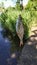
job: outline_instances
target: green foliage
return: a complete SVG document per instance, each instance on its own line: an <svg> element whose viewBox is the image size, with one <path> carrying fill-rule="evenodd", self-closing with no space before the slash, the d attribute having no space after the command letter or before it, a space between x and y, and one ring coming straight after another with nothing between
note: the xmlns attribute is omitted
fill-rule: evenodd
<svg viewBox="0 0 37 65"><path fill-rule="evenodd" d="M17 0L17 3L20 3L20 0Z"/></svg>
<svg viewBox="0 0 37 65"><path fill-rule="evenodd" d="M16 9L19 10L21 10L20 5L18 2L16 5Z"/></svg>
<svg viewBox="0 0 37 65"><path fill-rule="evenodd" d="M28 4L25 9L25 10L22 11L21 14L24 26L25 31L24 38L27 39L28 38L31 31L31 27L35 25L37 25L37 1L35 0L30 0L28 3ZM8 29L16 35L16 28L15 30L16 21L18 17L18 16L20 13L20 6L16 5L18 6L15 8L11 8L11 7L4 11L6 12L2 13L1 17L1 21L4 28ZM17 9L18 9L18 10L17 11Z"/></svg>
<svg viewBox="0 0 37 65"><path fill-rule="evenodd" d="M23 10L23 4L19 4L21 3L19 2L23 0L17 0L16 5L16 9L19 10Z"/></svg>
<svg viewBox="0 0 37 65"><path fill-rule="evenodd" d="M19 13L20 12L10 9L11 10L7 9L3 14L2 12L1 18L2 24L4 28L9 28L10 31L14 32L15 30L15 25L17 17Z"/></svg>
<svg viewBox="0 0 37 65"><path fill-rule="evenodd" d="M26 8L28 10L36 10L37 12L37 0L29 0L28 4Z"/></svg>

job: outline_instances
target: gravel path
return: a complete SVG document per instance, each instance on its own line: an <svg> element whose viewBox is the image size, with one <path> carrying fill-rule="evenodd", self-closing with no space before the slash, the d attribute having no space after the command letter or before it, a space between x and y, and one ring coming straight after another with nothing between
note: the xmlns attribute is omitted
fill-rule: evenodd
<svg viewBox="0 0 37 65"><path fill-rule="evenodd" d="M22 50L22 52L19 60L17 65L37 65L37 27L33 27L35 28L32 28L31 32L32 30L32 33L29 38L27 42L24 46Z"/></svg>

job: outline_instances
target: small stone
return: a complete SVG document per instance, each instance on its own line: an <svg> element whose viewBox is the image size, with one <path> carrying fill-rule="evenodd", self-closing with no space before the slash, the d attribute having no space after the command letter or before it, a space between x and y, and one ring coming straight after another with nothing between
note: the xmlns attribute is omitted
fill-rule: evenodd
<svg viewBox="0 0 37 65"><path fill-rule="evenodd" d="M31 45L32 43L33 42L28 42L28 45Z"/></svg>
<svg viewBox="0 0 37 65"><path fill-rule="evenodd" d="M36 44L36 48L37 50L37 46Z"/></svg>
<svg viewBox="0 0 37 65"><path fill-rule="evenodd" d="M15 58L16 56L16 54L14 52L11 56L11 58Z"/></svg>
<svg viewBox="0 0 37 65"><path fill-rule="evenodd" d="M34 41L34 37L31 37L30 40L33 41Z"/></svg>
<svg viewBox="0 0 37 65"><path fill-rule="evenodd" d="M35 37L35 40L37 40L37 37Z"/></svg>

